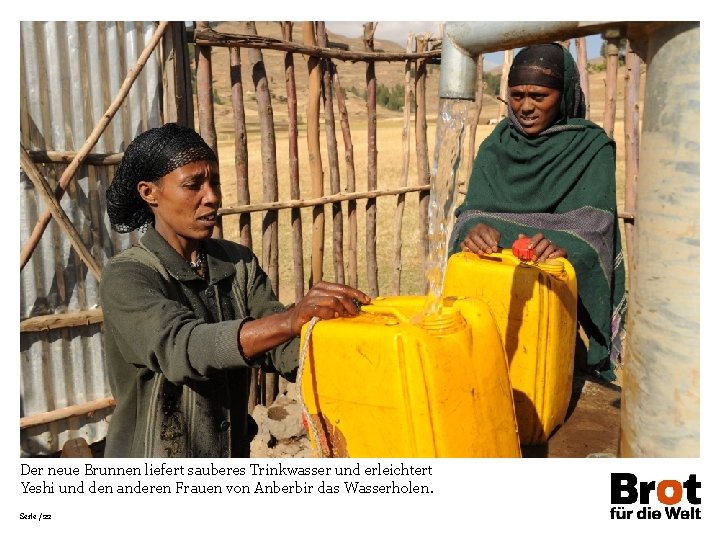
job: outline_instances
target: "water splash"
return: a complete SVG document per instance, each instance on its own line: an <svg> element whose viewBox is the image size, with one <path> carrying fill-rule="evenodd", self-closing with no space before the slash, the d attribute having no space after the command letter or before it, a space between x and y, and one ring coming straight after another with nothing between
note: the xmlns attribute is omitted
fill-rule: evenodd
<svg viewBox="0 0 720 540"><path fill-rule="evenodd" d="M439 315L442 307L442 292L447 261L450 235L455 219L454 213L458 190L458 173L462 161L464 132L471 100L441 99L438 116L436 132L436 141L431 172L431 190L430 194L428 236L429 248L428 257L425 263L425 272L428 285L428 297L424 311L425 316Z"/></svg>

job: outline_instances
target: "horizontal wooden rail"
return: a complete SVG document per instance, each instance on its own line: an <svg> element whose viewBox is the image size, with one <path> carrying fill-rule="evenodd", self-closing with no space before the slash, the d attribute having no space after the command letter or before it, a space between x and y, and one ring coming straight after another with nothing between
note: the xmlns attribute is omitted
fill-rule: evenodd
<svg viewBox="0 0 720 540"><path fill-rule="evenodd" d="M100 399L80 404L70 406L39 414L22 417L20 419L20 429L22 430L39 425L46 424L56 421L74 417L87 415L92 416L92 414L98 411L115 406L115 400L111 397L106 397Z"/></svg>
<svg viewBox="0 0 720 540"><path fill-rule="evenodd" d="M47 331L55 329L72 327L85 326L102 323L104 319L102 308L93 309L76 312L55 314L31 317L20 322L20 332L32 332Z"/></svg>
<svg viewBox="0 0 720 540"><path fill-rule="evenodd" d="M243 205L231 205L218 210L218 214L223 215L257 212L271 210L300 208L331 204L344 201L363 199L370 199L382 196L388 196L404 194L410 192L429 191L431 186L427 185L413 186L383 190L375 190L363 192L343 193L315 198L309 199L281 201L274 202Z"/></svg>
<svg viewBox="0 0 720 540"><path fill-rule="evenodd" d="M33 163L64 163L69 164L74 160L78 153L73 151L34 150L28 152ZM122 153L92 153L86 155L82 164L99 165L115 165L119 164L124 154Z"/></svg>
<svg viewBox="0 0 720 540"><path fill-rule="evenodd" d="M269 49L287 52L303 54L311 56L355 62L362 61L403 61L417 59L439 59L441 55L441 50L434 50L416 53L396 52L368 52L354 51L306 45L263 36L228 33L222 33L208 28L194 31L196 45L223 47L241 47L263 49Z"/></svg>

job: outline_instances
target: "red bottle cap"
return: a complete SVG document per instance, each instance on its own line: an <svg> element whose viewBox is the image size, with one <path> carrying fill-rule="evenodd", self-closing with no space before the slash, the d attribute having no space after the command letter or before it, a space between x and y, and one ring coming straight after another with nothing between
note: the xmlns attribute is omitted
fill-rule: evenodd
<svg viewBox="0 0 720 540"><path fill-rule="evenodd" d="M534 255L534 250L528 247L531 243L532 239L529 237L524 237L519 239L515 240L512 246L512 253L522 261L529 261L533 259Z"/></svg>

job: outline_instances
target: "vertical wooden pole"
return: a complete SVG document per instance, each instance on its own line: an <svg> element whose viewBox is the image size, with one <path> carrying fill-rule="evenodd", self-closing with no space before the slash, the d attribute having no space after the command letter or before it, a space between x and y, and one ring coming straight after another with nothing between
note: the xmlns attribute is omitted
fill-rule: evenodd
<svg viewBox="0 0 720 540"><path fill-rule="evenodd" d="M275 132L271 97L261 49L248 49L248 54L256 95L260 128L263 183L263 202L276 202L278 198L278 183ZM275 294L279 296L278 227L278 210L269 210L263 215L262 228L262 239L263 243L262 258L262 263L267 272ZM271 404L278 393L279 387L279 378L277 374L268 374L265 387L266 404ZM246 33L250 35L257 35L254 22L246 22L245 27Z"/></svg>
<svg viewBox="0 0 720 540"><path fill-rule="evenodd" d="M617 77L618 66L619 38L608 38L606 46L606 70L605 93L605 110L603 122L603 127L610 139L614 137L614 128L616 115Z"/></svg>
<svg viewBox="0 0 720 540"><path fill-rule="evenodd" d="M230 65L231 95L234 119L235 145L235 160L236 182L237 204L250 204L249 183L247 132L244 105L244 93L242 80L240 48L234 46L230 51ZM240 213L239 218L239 242L252 250L251 213Z"/></svg>
<svg viewBox="0 0 720 540"><path fill-rule="evenodd" d="M300 200L298 148L297 105L297 95L293 54L288 52L284 58L288 114L288 137L289 159L290 191L290 198L294 200ZM303 239L301 213L299 208L292 208L291 213L291 220L293 243L293 256L295 283L295 301L298 302L304 295ZM285 41L292 42L293 22L286 21L281 23L282 34Z"/></svg>
<svg viewBox="0 0 720 540"><path fill-rule="evenodd" d="M412 89L411 72L414 62L406 59L405 64L404 97L402 138L403 160L399 187L407 187L408 181L410 154L409 134L410 118L410 112L412 105ZM402 261L402 225L405 203L405 194L399 194L397 198L395 218L395 239L394 262L392 285L392 294L399 295L401 287ZM409 34L406 45L406 52L411 53L414 39L414 34Z"/></svg>
<svg viewBox="0 0 720 540"><path fill-rule="evenodd" d="M466 186L470 177L475 156L475 145L476 133L480 115L482 110L484 90L483 84L484 66L484 59L481 53L477 60L476 83L475 104L475 108L469 125L468 150L466 154L466 172L464 182Z"/></svg>
<svg viewBox="0 0 720 540"><path fill-rule="evenodd" d="M185 23L181 21L171 22L163 37L163 93L164 97L163 106L163 122L175 122L186 127L194 127L194 118L190 68Z"/></svg>
<svg viewBox="0 0 720 540"><path fill-rule="evenodd" d="M346 191L353 192L356 190L355 167L354 162L354 153L349 122L349 117L344 98L337 71L333 65L333 82L340 115L345 152L346 175L347 179ZM355 199L348 201L348 282L350 286L357 288L358 284L357 267L357 203Z"/></svg>
<svg viewBox="0 0 720 540"><path fill-rule="evenodd" d="M417 171L418 185L427 185L430 181L430 172L428 151L426 105L426 63L420 58L417 62L415 82L416 107L415 120L415 128ZM429 192L419 191L419 216L420 240L423 265L427 259L429 249L428 242L428 222ZM416 37L416 52L426 52L428 36ZM425 279L424 292L428 292L428 283Z"/></svg>
<svg viewBox="0 0 720 540"><path fill-rule="evenodd" d="M312 196L315 198L323 196L323 175L320 146L319 112L321 81L320 63L318 58L310 56L308 60L308 78L307 133L308 154L312 183ZM313 227L311 265L311 285L315 284L322 280L323 268L325 218L323 205L313 206ZM305 21L303 25L303 40L306 45L317 46L314 25L312 21Z"/></svg>
<svg viewBox="0 0 720 540"><path fill-rule="evenodd" d="M196 46L196 55L197 68L196 77L196 82L198 105L198 111L199 133L211 149L218 155L217 140L214 118L212 69L211 53L213 48L209 46ZM212 237L222 238L222 218L219 215ZM197 21L196 26L199 31L209 28L208 21Z"/></svg>
<svg viewBox="0 0 720 540"><path fill-rule="evenodd" d="M500 97L503 101L499 101L499 106L497 118L499 121L507 116L507 104L508 80L509 72L513 59L513 50L506 50L504 53L504 60L501 74L500 89Z"/></svg>
<svg viewBox="0 0 720 540"><path fill-rule="evenodd" d="M591 105L588 66L587 56L586 37L575 38L575 42L577 54L577 66L579 73L581 88L585 97L586 109L585 119L590 119Z"/></svg>
<svg viewBox="0 0 720 540"><path fill-rule="evenodd" d="M368 153L367 186L368 191L375 190L377 186L377 127L376 104L376 82L374 61L370 60L367 64L366 74L367 94L368 126ZM367 266L368 292L372 297L378 296L379 292L376 246L376 231L377 209L376 198L368 198L366 205L366 244ZM376 21L363 24L363 43L366 51L374 51L374 33L377 25Z"/></svg>
<svg viewBox="0 0 720 540"><path fill-rule="evenodd" d="M340 176L333 101L332 97L333 91L331 74L333 69L331 59L324 59L322 63L323 93L323 102L325 113L325 121L326 139L330 177L330 190L333 195L340 192ZM343 216L341 203L332 203L333 235L333 260L336 283L345 283L343 252ZM317 39L320 47L327 47L327 36L324 22L317 22Z"/></svg>
<svg viewBox="0 0 720 540"><path fill-rule="evenodd" d="M625 146L625 169L626 173L625 184L625 212L634 216L636 212L637 184L639 165L639 101L641 70L641 59L632 49L631 44L628 40L626 52L626 76L624 114ZM627 253L626 267L628 274L633 267L634 255L634 220L626 220L624 228L626 249Z"/></svg>

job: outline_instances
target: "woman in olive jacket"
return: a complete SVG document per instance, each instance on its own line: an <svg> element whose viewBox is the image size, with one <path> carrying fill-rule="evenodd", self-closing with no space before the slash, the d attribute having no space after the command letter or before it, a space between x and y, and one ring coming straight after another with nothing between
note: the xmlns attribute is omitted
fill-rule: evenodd
<svg viewBox="0 0 720 540"><path fill-rule="evenodd" d="M211 239L220 199L219 169L216 155L195 131L172 123L141 133L127 148L106 195L111 227L120 232L146 228L138 243L108 261L101 279L101 298L105 323L105 356L116 407L109 425L105 457L248 457L250 440L247 407L251 367L263 367L293 381L298 365L299 334L303 325L315 316L322 319L357 315L359 305L371 301L364 293L344 285L319 282L298 303L288 310L278 301L256 257L248 248L228 241Z"/></svg>

